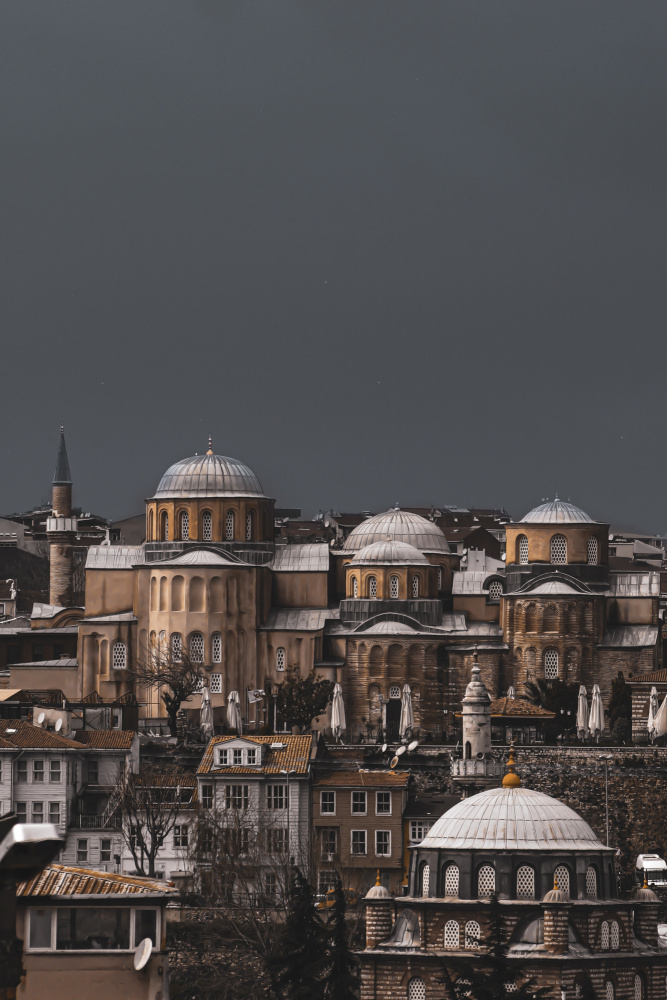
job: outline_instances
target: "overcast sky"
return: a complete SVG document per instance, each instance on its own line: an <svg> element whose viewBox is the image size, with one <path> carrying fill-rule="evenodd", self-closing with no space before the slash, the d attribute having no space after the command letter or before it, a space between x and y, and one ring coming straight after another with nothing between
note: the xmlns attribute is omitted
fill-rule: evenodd
<svg viewBox="0 0 667 1000"><path fill-rule="evenodd" d="M48 496L60 422L64 420L77 503L113 518L140 512L168 464L208 447L247 462L279 505L380 511L393 503L504 505L517 519L544 497L569 497L600 521L667 532L664 441L665 408L667 4L660 2L472 2L148 0L4 0L0 9L2 363L0 512L22 509Z"/></svg>

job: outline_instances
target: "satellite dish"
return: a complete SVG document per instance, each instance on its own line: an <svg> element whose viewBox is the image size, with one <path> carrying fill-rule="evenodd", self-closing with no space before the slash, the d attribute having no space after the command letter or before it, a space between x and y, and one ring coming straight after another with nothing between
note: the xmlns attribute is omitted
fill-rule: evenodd
<svg viewBox="0 0 667 1000"><path fill-rule="evenodd" d="M41 712L38 716L37 721L38 726L42 726L45 720L45 713Z"/></svg>
<svg viewBox="0 0 667 1000"><path fill-rule="evenodd" d="M385 742L382 746L381 751L383 753L385 753L387 750L387 745Z"/></svg>
<svg viewBox="0 0 667 1000"><path fill-rule="evenodd" d="M399 746L398 746L395 752L397 757L400 756L406 752L406 747L403 745Z"/></svg>
<svg viewBox="0 0 667 1000"><path fill-rule="evenodd" d="M56 721L55 726L55 731L57 734L61 730L63 725L63 721L61 717Z"/></svg>
<svg viewBox="0 0 667 1000"><path fill-rule="evenodd" d="M147 937L142 940L135 951L134 960L133 964L136 971L139 971L145 967L151 955L153 945L151 939Z"/></svg>
<svg viewBox="0 0 667 1000"><path fill-rule="evenodd" d="M417 740L413 740L408 746L407 748L409 752L413 751L418 747L419 743Z"/></svg>
<svg viewBox="0 0 667 1000"><path fill-rule="evenodd" d="M390 766L391 768L395 768L399 761L399 757L398 756L394 756L390 762Z"/></svg>

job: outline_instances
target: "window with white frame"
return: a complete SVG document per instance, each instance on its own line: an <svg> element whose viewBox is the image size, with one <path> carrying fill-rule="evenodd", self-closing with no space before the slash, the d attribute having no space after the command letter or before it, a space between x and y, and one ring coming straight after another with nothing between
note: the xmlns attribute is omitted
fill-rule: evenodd
<svg viewBox="0 0 667 1000"><path fill-rule="evenodd" d="M465 948L470 950L480 948L481 928L479 923L473 919L466 922L465 929Z"/></svg>
<svg viewBox="0 0 667 1000"><path fill-rule="evenodd" d="M366 791L353 791L351 794L351 810L352 814L361 815L365 815L367 811L367 795Z"/></svg>
<svg viewBox="0 0 667 1000"><path fill-rule="evenodd" d="M598 540L594 537L589 537L587 544L587 561L589 565L596 565L598 562Z"/></svg>
<svg viewBox="0 0 667 1000"><path fill-rule="evenodd" d="M418 843L422 841L433 824L429 821L425 820L411 820L410 823L409 833L410 843Z"/></svg>
<svg viewBox="0 0 667 1000"><path fill-rule="evenodd" d="M420 581L418 576L413 576L411 583L411 592L413 598L419 598Z"/></svg>
<svg viewBox="0 0 667 1000"><path fill-rule="evenodd" d="M212 513L209 511L204 511L202 515L202 541L212 541Z"/></svg>
<svg viewBox="0 0 667 1000"><path fill-rule="evenodd" d="M202 633L198 632L193 632L190 636L190 658L193 664L200 664L204 662L204 639Z"/></svg>
<svg viewBox="0 0 667 1000"><path fill-rule="evenodd" d="M368 597L373 599L377 597L377 580L375 576L368 577L367 589L368 587Z"/></svg>
<svg viewBox="0 0 667 1000"><path fill-rule="evenodd" d="M16 779L17 783L28 783L28 763L26 759L19 758L17 761L17 774Z"/></svg>
<svg viewBox="0 0 667 1000"><path fill-rule="evenodd" d="M597 874L596 869L592 866L588 866L586 870L586 892L587 898L596 899L598 895L597 884Z"/></svg>
<svg viewBox="0 0 667 1000"><path fill-rule="evenodd" d="M181 540L189 540L189 513L186 511L182 511L180 515L180 522Z"/></svg>
<svg viewBox="0 0 667 1000"><path fill-rule="evenodd" d="M15 802L15 809L19 822L23 823L27 822L27 802Z"/></svg>
<svg viewBox="0 0 667 1000"><path fill-rule="evenodd" d="M102 838L100 841L100 861L103 863L110 863L112 859L112 840L107 838Z"/></svg>
<svg viewBox="0 0 667 1000"><path fill-rule="evenodd" d="M219 665L222 661L222 638L220 633L216 632L211 636L212 650L212 662Z"/></svg>
<svg viewBox="0 0 667 1000"><path fill-rule="evenodd" d="M561 534L557 534L551 537L550 544L550 562L553 564L563 564L567 563L567 542L565 537Z"/></svg>
<svg viewBox="0 0 667 1000"><path fill-rule="evenodd" d="M425 1000L426 996L426 992L425 983L423 979L419 977L414 977L408 982L407 1000Z"/></svg>
<svg viewBox="0 0 667 1000"><path fill-rule="evenodd" d="M201 799L203 807L209 809L213 807L214 799L214 793L213 784L209 783L204 783L201 787Z"/></svg>
<svg viewBox="0 0 667 1000"><path fill-rule="evenodd" d="M32 814L31 818L33 823L44 823L44 803L41 801L32 801Z"/></svg>
<svg viewBox="0 0 667 1000"><path fill-rule="evenodd" d="M225 798L226 808L231 809L240 809L247 810L249 803L249 785L238 785L234 784L225 786Z"/></svg>
<svg viewBox="0 0 667 1000"><path fill-rule="evenodd" d="M391 854L391 831L376 830L376 848L375 852L377 857L389 857Z"/></svg>
<svg viewBox="0 0 667 1000"><path fill-rule="evenodd" d="M287 799L288 793L286 784L269 784L267 787L267 808L274 810L284 810L287 806Z"/></svg>
<svg viewBox="0 0 667 1000"><path fill-rule="evenodd" d="M351 854L354 856L362 856L367 854L367 830L351 830Z"/></svg>
<svg viewBox="0 0 667 1000"><path fill-rule="evenodd" d="M458 920L450 920L445 924L444 937L444 947L449 950L458 949L460 945L460 926Z"/></svg>
<svg viewBox="0 0 667 1000"><path fill-rule="evenodd" d="M320 791L320 812L324 815L335 815L336 810L335 801L335 791Z"/></svg>
<svg viewBox="0 0 667 1000"><path fill-rule="evenodd" d="M106 951L134 951L145 938L149 938L155 948L159 944L159 921L158 910L153 908L122 906L85 906L64 907L29 907L27 911L27 951L86 951L99 950L101 940Z"/></svg>
<svg viewBox="0 0 667 1000"><path fill-rule="evenodd" d="M210 694L222 694L222 674L219 672L213 672L210 676Z"/></svg>
<svg viewBox="0 0 667 1000"><path fill-rule="evenodd" d="M458 865L453 864L448 864L445 870L444 881L444 895L447 897L453 897L458 898L459 894L459 885L460 877Z"/></svg>
<svg viewBox="0 0 667 1000"><path fill-rule="evenodd" d="M478 898L485 898L490 897L495 891L495 871L493 867L489 865L484 865L479 869L478 876Z"/></svg>
<svg viewBox="0 0 667 1000"><path fill-rule="evenodd" d="M517 899L534 899L535 893L535 876L534 869L530 866L522 866L518 868L516 876L516 893Z"/></svg>
<svg viewBox="0 0 667 1000"><path fill-rule="evenodd" d="M242 766L244 762L244 752L243 748L232 748L232 766Z"/></svg>
<svg viewBox="0 0 667 1000"><path fill-rule="evenodd" d="M358 598L358 581L356 577L352 577L352 595L354 599Z"/></svg>
<svg viewBox="0 0 667 1000"><path fill-rule="evenodd" d="M188 847L189 838L188 827L188 823L183 823L174 825L174 831L173 840L175 848L184 848Z"/></svg>
<svg viewBox="0 0 667 1000"><path fill-rule="evenodd" d="M264 894L269 899L275 899L278 892L278 878L276 872L266 872L264 879Z"/></svg>
<svg viewBox="0 0 667 1000"><path fill-rule="evenodd" d="M420 896L425 897L429 896L430 886L430 866L427 864L423 864L421 870L421 883L420 890L421 888Z"/></svg>
<svg viewBox="0 0 667 1000"><path fill-rule="evenodd" d="M519 535L518 541L519 563L522 565L527 565L529 560L529 545L527 536L523 535Z"/></svg>
<svg viewBox="0 0 667 1000"><path fill-rule="evenodd" d="M334 870L320 870L318 873L318 894L323 895L335 888L337 872Z"/></svg>
<svg viewBox="0 0 667 1000"><path fill-rule="evenodd" d="M61 761L58 759L50 759L49 766L49 779L50 783L61 783Z"/></svg>
<svg viewBox="0 0 667 1000"><path fill-rule="evenodd" d="M500 600L503 593L503 589L502 582L498 580L492 580L489 585L489 600L494 601Z"/></svg>
<svg viewBox="0 0 667 1000"><path fill-rule="evenodd" d="M399 577L392 575L390 578L390 598L394 599L398 599L399 595Z"/></svg>
<svg viewBox="0 0 667 1000"><path fill-rule="evenodd" d="M611 950L616 951L620 949L620 930L618 922L614 920L611 922L610 929L610 946Z"/></svg>
<svg viewBox="0 0 667 1000"><path fill-rule="evenodd" d="M42 759L35 759L33 762L33 782L43 783L45 775L44 760Z"/></svg>
<svg viewBox="0 0 667 1000"><path fill-rule="evenodd" d="M225 528L226 540L234 540L235 526L235 516L234 511L228 509L225 519Z"/></svg>
<svg viewBox="0 0 667 1000"><path fill-rule="evenodd" d="M376 815L391 815L391 792L387 791L378 791L376 794Z"/></svg>
<svg viewBox="0 0 667 1000"><path fill-rule="evenodd" d="M285 671L286 663L286 652L284 647L278 647L276 651L276 669L279 673Z"/></svg>
<svg viewBox="0 0 667 1000"><path fill-rule="evenodd" d="M544 675L546 680L553 680L558 678L559 674L559 655L557 650L553 648L547 648L544 653Z"/></svg>
<svg viewBox="0 0 667 1000"><path fill-rule="evenodd" d="M171 638L172 650L172 657L175 662L180 662L182 658L182 636L178 633L174 633Z"/></svg>
<svg viewBox="0 0 667 1000"><path fill-rule="evenodd" d="M253 512L249 511L246 515L246 541L251 541L253 538Z"/></svg>
<svg viewBox="0 0 667 1000"><path fill-rule="evenodd" d="M122 641L117 641L113 643L112 652L112 661L114 669L126 669L127 665L127 649L126 644Z"/></svg>
<svg viewBox="0 0 667 1000"><path fill-rule="evenodd" d="M88 861L88 845L89 843L87 838L79 838L76 842L76 857L77 863L83 863Z"/></svg>
<svg viewBox="0 0 667 1000"><path fill-rule="evenodd" d="M570 895L570 874L568 868L564 865L560 865L555 869L554 876L554 885L569 897Z"/></svg>
<svg viewBox="0 0 667 1000"><path fill-rule="evenodd" d="M49 807L48 822L56 826L60 825L61 810L61 806L60 802L49 802Z"/></svg>
<svg viewBox="0 0 667 1000"><path fill-rule="evenodd" d="M396 685L392 685L389 690L389 699L401 699L401 691L400 686Z"/></svg>
<svg viewBox="0 0 667 1000"><path fill-rule="evenodd" d="M321 832L321 854L322 860L329 861L333 860L337 851L337 829L323 829Z"/></svg>

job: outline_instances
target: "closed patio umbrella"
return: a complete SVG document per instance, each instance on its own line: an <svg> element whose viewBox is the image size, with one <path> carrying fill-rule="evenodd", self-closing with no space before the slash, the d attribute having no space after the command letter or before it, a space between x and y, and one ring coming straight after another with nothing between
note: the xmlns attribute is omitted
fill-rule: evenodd
<svg viewBox="0 0 667 1000"><path fill-rule="evenodd" d="M600 689L598 684L594 684L590 712L588 723L588 727L592 735L598 738L604 728L604 715Z"/></svg>
<svg viewBox="0 0 667 1000"><path fill-rule="evenodd" d="M667 694L654 719L654 737L664 736L667 732Z"/></svg>
<svg viewBox="0 0 667 1000"><path fill-rule="evenodd" d="M583 740L588 732L588 707L586 686L580 685L578 697L577 719L576 720L578 737Z"/></svg>
<svg viewBox="0 0 667 1000"><path fill-rule="evenodd" d="M213 716L210 695L210 691L208 686L204 685L201 692L200 726L201 730L209 735L213 734Z"/></svg>
<svg viewBox="0 0 667 1000"><path fill-rule="evenodd" d="M647 726L649 737L653 737L654 734L655 718L658 711L658 695L656 686L652 686L650 694L649 709L647 724Z"/></svg>
<svg viewBox="0 0 667 1000"><path fill-rule="evenodd" d="M414 717L412 705L411 692L409 684L405 684L403 688L400 720L399 727L399 734L402 738L408 729L414 728Z"/></svg>
<svg viewBox="0 0 667 1000"><path fill-rule="evenodd" d="M336 683L334 687L331 714L331 727L334 738L339 739L342 733L346 728L346 722L341 683Z"/></svg>
<svg viewBox="0 0 667 1000"><path fill-rule="evenodd" d="M242 731L242 721L239 695L238 691L234 690L228 694L227 721L229 729L236 729L240 735Z"/></svg>

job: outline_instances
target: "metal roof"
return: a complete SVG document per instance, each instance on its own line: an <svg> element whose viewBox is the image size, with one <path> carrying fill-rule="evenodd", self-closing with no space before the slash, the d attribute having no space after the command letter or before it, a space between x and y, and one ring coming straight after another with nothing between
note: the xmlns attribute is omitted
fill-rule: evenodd
<svg viewBox="0 0 667 1000"><path fill-rule="evenodd" d="M370 544L361 549L349 565L354 567L365 565L392 565L411 566L424 564L429 565L428 561L421 551L409 543L393 539L384 539Z"/></svg>
<svg viewBox="0 0 667 1000"><path fill-rule="evenodd" d="M606 630L601 642L597 645L601 648L625 648L632 647L639 648L655 646L658 640L659 625L626 625L624 626L615 626Z"/></svg>
<svg viewBox="0 0 667 1000"><path fill-rule="evenodd" d="M56 897L103 895L170 895L176 892L173 883L141 876L114 874L83 868L55 864L48 865L32 880L17 885L16 892L17 897Z"/></svg>
<svg viewBox="0 0 667 1000"><path fill-rule="evenodd" d="M323 543L315 543L313 544L290 544L276 547L274 558L269 565L274 572L327 572L329 568L329 547Z"/></svg>
<svg viewBox="0 0 667 1000"><path fill-rule="evenodd" d="M16 670L17 668L30 667L44 667L48 668L69 667L78 667L77 657L71 658L62 657L57 659L34 661L28 661L11 664L11 669Z"/></svg>
<svg viewBox="0 0 667 1000"><path fill-rule="evenodd" d="M160 561L160 567L171 566L208 566L212 567L219 566L243 566L250 565L230 552L223 552L206 549L198 548L189 550L171 559Z"/></svg>
<svg viewBox="0 0 667 1000"><path fill-rule="evenodd" d="M496 572L478 571L455 571L452 576L452 594L457 595L479 595L488 592L488 587L484 588L484 583L492 576L497 577L503 575Z"/></svg>
<svg viewBox="0 0 667 1000"><path fill-rule="evenodd" d="M217 497L241 496L246 497L265 497L261 485L251 469L236 459L209 453L186 458L170 466L163 475L155 493L154 499L169 498Z"/></svg>
<svg viewBox="0 0 667 1000"><path fill-rule="evenodd" d="M417 514L393 508L385 512L378 514L365 520L352 530L343 544L343 549L349 551L358 551L375 542L384 540L388 537L397 541L405 542L423 552L446 553L451 550L441 529L433 522Z"/></svg>
<svg viewBox="0 0 667 1000"><path fill-rule="evenodd" d="M71 485L71 475L68 460L63 427L61 427L59 447L53 481L53 485Z"/></svg>
<svg viewBox="0 0 667 1000"><path fill-rule="evenodd" d="M128 622L137 622L138 619L131 610L126 612L97 616L92 616L83 620L81 624L94 623L105 623Z"/></svg>
<svg viewBox="0 0 667 1000"><path fill-rule="evenodd" d="M100 545L89 547L86 562L85 569L118 569L122 570L131 569L136 565L141 565L145 562L143 546L112 546Z"/></svg>
<svg viewBox="0 0 667 1000"><path fill-rule="evenodd" d="M311 609L298 609L271 609L265 623L262 627L264 630L281 631L317 631L324 628L325 623L333 616L329 608Z"/></svg>
<svg viewBox="0 0 667 1000"><path fill-rule="evenodd" d="M556 499L546 502L534 508L523 517L519 523L560 523L564 524L583 523L596 523L584 511L572 504Z"/></svg>

